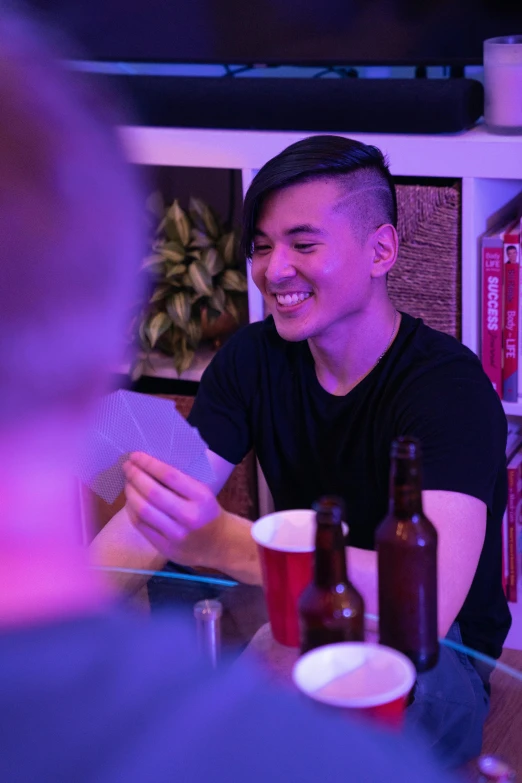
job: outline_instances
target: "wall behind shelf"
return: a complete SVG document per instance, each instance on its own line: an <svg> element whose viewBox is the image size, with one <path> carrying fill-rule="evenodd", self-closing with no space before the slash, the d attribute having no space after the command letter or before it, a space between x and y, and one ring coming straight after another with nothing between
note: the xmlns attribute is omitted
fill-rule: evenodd
<svg viewBox="0 0 522 783"><path fill-rule="evenodd" d="M188 206L190 196L199 198L208 203L225 222L230 217L234 226L239 226L241 221L242 201L242 186L241 171L232 169L208 168L192 166L142 166L145 182L146 191L159 190L167 203L171 203L176 197L185 210Z"/></svg>

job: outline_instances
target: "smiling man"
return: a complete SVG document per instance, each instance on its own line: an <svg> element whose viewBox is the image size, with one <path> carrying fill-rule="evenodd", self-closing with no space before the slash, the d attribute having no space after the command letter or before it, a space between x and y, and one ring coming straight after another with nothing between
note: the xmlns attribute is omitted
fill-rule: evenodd
<svg viewBox="0 0 522 783"><path fill-rule="evenodd" d="M350 573L371 612L377 612L375 530L387 511L390 444L399 435L415 436L422 442L424 458L423 503L439 534L439 632L497 658L511 622L501 583L501 522L506 500L505 444L507 427L502 407L476 356L454 339L395 309L388 295L386 279L398 253L396 195L387 165L379 149L337 136L315 136L292 145L260 169L245 198L242 247L252 263L252 277L263 294L270 316L236 334L217 354L203 377L190 419L206 441L216 476L215 493L249 450L254 447L278 509L309 507L321 494L330 493L344 497L350 529ZM105 562L116 555L127 562L161 562L161 555L182 563L211 566L247 582L260 582L260 568L248 522L221 510L211 490L144 455L134 455L127 467L127 506L100 535L94 549ZM427 727L434 748L447 764L461 763L480 751L483 724L489 704L488 672L477 670L468 657L443 648L438 667L419 677L408 721Z"/></svg>

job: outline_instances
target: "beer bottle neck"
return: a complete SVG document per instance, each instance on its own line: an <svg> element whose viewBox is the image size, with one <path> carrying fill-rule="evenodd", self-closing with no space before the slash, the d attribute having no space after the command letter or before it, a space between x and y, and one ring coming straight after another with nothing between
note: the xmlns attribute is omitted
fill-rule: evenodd
<svg viewBox="0 0 522 783"><path fill-rule="evenodd" d="M422 481L420 459L396 457L392 458L390 476L389 513L401 517L414 517L423 514L422 501Z"/></svg>
<svg viewBox="0 0 522 783"><path fill-rule="evenodd" d="M314 569L314 581L317 587L329 588L341 583L348 583L345 551L344 536L341 524L317 524Z"/></svg>

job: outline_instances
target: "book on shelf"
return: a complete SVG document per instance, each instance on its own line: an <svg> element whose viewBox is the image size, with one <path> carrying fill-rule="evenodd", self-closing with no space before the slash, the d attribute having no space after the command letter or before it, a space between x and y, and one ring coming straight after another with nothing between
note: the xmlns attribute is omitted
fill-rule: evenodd
<svg viewBox="0 0 522 783"><path fill-rule="evenodd" d="M503 515L501 535L502 541L502 558L501 562L502 586L506 598L508 598L507 581L507 566L508 562L507 545L507 508Z"/></svg>
<svg viewBox="0 0 522 783"><path fill-rule="evenodd" d="M521 427L518 421L509 420L508 423L508 429L506 447L506 464L508 465L517 452L522 446L522 434ZM501 532L502 540L502 586L507 598L507 581L508 553L507 549L508 541L508 528L507 505L502 520L502 528Z"/></svg>
<svg viewBox="0 0 522 783"><path fill-rule="evenodd" d="M503 525L503 570L506 596L509 602L518 603L518 583L520 572L519 532L522 520L522 450L518 450L509 462L507 470L508 486L508 500Z"/></svg>
<svg viewBox="0 0 522 783"><path fill-rule="evenodd" d="M515 454L522 446L522 429L518 419L515 421L512 420L508 421L508 429L506 445L506 462L508 463Z"/></svg>
<svg viewBox="0 0 522 783"><path fill-rule="evenodd" d="M505 401L514 402L518 400L519 343L520 299L520 219L518 219L504 232L503 241L503 298L502 331L503 356L502 371L502 397Z"/></svg>
<svg viewBox="0 0 522 783"><path fill-rule="evenodd" d="M484 369L498 394L502 398L502 340L503 310L503 259L505 226L488 231L482 238L482 315L481 358Z"/></svg>

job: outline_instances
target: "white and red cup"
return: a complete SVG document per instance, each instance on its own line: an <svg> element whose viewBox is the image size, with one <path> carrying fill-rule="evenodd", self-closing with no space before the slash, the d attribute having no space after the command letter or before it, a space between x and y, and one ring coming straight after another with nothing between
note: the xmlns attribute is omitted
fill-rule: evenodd
<svg viewBox="0 0 522 783"><path fill-rule="evenodd" d="M344 710L348 715L372 719L393 729L401 729L409 696L415 683L416 671L410 660L400 652L382 645L364 642L342 642L316 648L303 655L293 667L292 677L295 684L302 693L324 706Z"/></svg>
<svg viewBox="0 0 522 783"><path fill-rule="evenodd" d="M261 518L252 525L252 535L258 546L263 576L263 584L272 634L275 640L281 644L292 647L299 647L298 599L304 589L311 581L313 569L313 555L315 547L315 512L311 510L302 510L298 509L271 513Z"/></svg>

